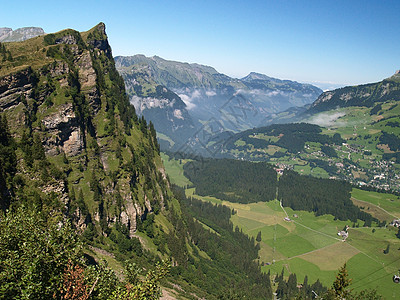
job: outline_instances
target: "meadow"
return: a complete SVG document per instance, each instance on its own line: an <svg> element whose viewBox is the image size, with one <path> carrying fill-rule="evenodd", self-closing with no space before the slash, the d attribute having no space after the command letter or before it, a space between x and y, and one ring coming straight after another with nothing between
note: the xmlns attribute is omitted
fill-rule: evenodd
<svg viewBox="0 0 400 300"><path fill-rule="evenodd" d="M397 229L391 226L383 227L363 227L362 220L353 225L350 221L335 220L333 216L327 215L316 217L313 213L304 211L297 211L281 206L278 200L246 204L232 203L212 197L203 197L195 194L195 188L186 189L186 195L217 204L223 204L235 210L235 214L231 218L232 223L254 238L261 232L259 259L264 272L270 271L272 276L279 274L284 270L285 277L292 273L296 273L298 283L303 282L305 276L308 275L308 282L314 282L318 280L327 286L331 286L338 269L346 262L352 282L351 288L357 291L364 289L375 289L387 299L400 299L400 286L392 282L393 275L399 273L400 265L400 239L396 237ZM400 201L397 196L353 189L352 194L353 201L363 204L366 211L379 210L383 209L389 213L381 215L387 221L394 216L400 216ZM167 157L163 156L166 169L172 183L187 187L189 181L184 177L182 169L184 162L174 161L165 162ZM346 225L350 226L348 238L344 241L337 233L342 230ZM284 217L289 217L292 221L286 221ZM389 253L384 253L389 246Z"/></svg>

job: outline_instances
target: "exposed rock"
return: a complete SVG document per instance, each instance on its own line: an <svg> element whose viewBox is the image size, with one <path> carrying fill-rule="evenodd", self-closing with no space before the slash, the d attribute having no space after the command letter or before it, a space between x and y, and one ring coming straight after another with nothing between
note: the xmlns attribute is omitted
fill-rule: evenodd
<svg viewBox="0 0 400 300"><path fill-rule="evenodd" d="M0 42L2 41L9 36L10 32L12 32L12 28L5 27L1 27L0 30Z"/></svg>
<svg viewBox="0 0 400 300"><path fill-rule="evenodd" d="M97 77L94 69L92 64L92 60L89 52L86 52L81 55L77 61L77 65L79 68L79 76L81 84L81 86L83 89L87 87L92 87L96 85L96 79Z"/></svg>
<svg viewBox="0 0 400 300"><path fill-rule="evenodd" d="M125 202L125 212L126 216L124 220L126 222L124 223L121 215L121 220L122 224L126 225L129 230L129 234L131 238L132 237L136 231L137 227L136 218L138 214L140 215L142 214L140 210L138 210L139 205L133 201L133 200L130 194L129 196L124 198Z"/></svg>
<svg viewBox="0 0 400 300"><path fill-rule="evenodd" d="M61 37L56 39L55 42L57 44L61 44L74 45L78 43L77 38L75 36L71 35L65 35Z"/></svg>
<svg viewBox="0 0 400 300"><path fill-rule="evenodd" d="M30 67L25 70L0 78L0 111L18 105L18 103L22 101L22 96L29 96L32 90L34 82L34 76L32 76L32 71Z"/></svg>
<svg viewBox="0 0 400 300"><path fill-rule="evenodd" d="M83 138L81 134L80 128L78 128L74 131L72 131L67 141L64 142L63 149L66 154L70 156L74 156L80 154L83 149Z"/></svg>
<svg viewBox="0 0 400 300"><path fill-rule="evenodd" d="M64 152L69 156L74 156L82 152L83 146L83 140L76 116L71 103L59 105L59 109L57 112L45 117L42 121L44 128L51 134L44 143L46 148L46 152L51 155L59 154L55 150L57 146L61 146Z"/></svg>

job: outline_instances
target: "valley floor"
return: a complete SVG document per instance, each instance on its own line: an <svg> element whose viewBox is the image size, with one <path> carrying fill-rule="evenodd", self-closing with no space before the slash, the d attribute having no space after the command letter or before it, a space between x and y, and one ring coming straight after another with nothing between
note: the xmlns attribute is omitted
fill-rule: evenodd
<svg viewBox="0 0 400 300"><path fill-rule="evenodd" d="M231 219L232 223L240 228L245 233L256 238L261 231L259 259L263 271L270 271L272 276L281 273L283 268L286 277L291 273L296 273L298 283L303 282L304 277L308 275L308 282L314 282L318 279L325 285L330 286L334 280L338 269L346 262L352 282L351 288L357 291L364 289L375 289L387 299L400 299L400 286L393 283L392 278L394 274L398 274L400 267L400 239L396 238L397 228L391 226L381 227L363 227L362 220L355 224L347 221L334 220L334 216L326 215L316 217L313 213L302 211L294 211L289 208L281 206L279 200L246 204L241 204L222 201L216 198L196 195L195 188L186 188L186 195L202 200L225 205L236 211ZM400 216L400 206L397 196L370 192L354 189L352 193L354 202L376 217L389 223L393 218ZM182 167L185 161L175 161L163 156L165 166L172 182L185 187L191 183L183 175ZM350 227L345 241L338 234L346 225ZM388 254L383 252L388 248Z"/></svg>

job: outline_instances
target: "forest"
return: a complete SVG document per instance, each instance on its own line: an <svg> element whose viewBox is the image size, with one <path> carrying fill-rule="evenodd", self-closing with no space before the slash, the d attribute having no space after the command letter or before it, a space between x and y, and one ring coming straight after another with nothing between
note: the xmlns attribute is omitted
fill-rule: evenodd
<svg viewBox="0 0 400 300"><path fill-rule="evenodd" d="M322 129L317 125L303 123L295 124L276 124L265 127L247 130L237 134L227 140L226 147L229 150L235 149L239 147L244 149L248 145L253 145L255 149L266 148L270 145L275 145L286 149L293 154L303 150L306 142L317 142L323 144L341 144L343 140L338 133L331 137L322 133L321 135ZM268 136L279 137L278 141L269 141L256 137L259 133ZM235 145L236 140L241 140L245 142L246 146L239 146ZM334 154L331 150L328 154Z"/></svg>
<svg viewBox="0 0 400 300"><path fill-rule="evenodd" d="M358 218L364 221L366 226L370 226L372 221L379 222L369 214L362 211L350 201L352 186L348 183L341 181L317 178L309 176L302 176L293 171L286 170L280 178L278 186L278 199L281 200L283 205L290 207L295 210L304 210L314 212L317 216L325 214L331 214L340 220L350 220L356 222Z"/></svg>
<svg viewBox="0 0 400 300"><path fill-rule="evenodd" d="M234 229L230 219L232 212L229 208L221 205L216 206L196 199L187 198L182 188L173 186L174 193L181 205L183 218L172 217L171 223L177 228L178 233L175 251L185 252L186 246L180 246L179 241L189 240L192 248L197 257L193 257L187 253L182 253L182 263L178 262L181 266L170 270L174 275L178 275L186 281L198 286L219 299L272 299L272 290L269 274L262 273L260 267L256 261L258 255L259 245L255 242L254 238L250 238L237 228ZM204 255L199 254L199 250L210 258L205 260Z"/></svg>
<svg viewBox="0 0 400 300"><path fill-rule="evenodd" d="M184 165L184 175L195 185L197 194L204 196L208 195L232 202L247 203L272 200L276 198L277 175L272 166L264 162L256 163L226 159L216 160L218 159L203 159L190 161Z"/></svg>
<svg viewBox="0 0 400 300"><path fill-rule="evenodd" d="M196 188L196 193L202 196L211 196L231 202L248 203L273 200L277 198L282 201L283 206L290 207L295 210L303 210L314 212L317 216L325 214L332 214L337 219L355 222L359 219L365 221L365 226L370 226L372 222L379 222L369 214L361 210L350 201L351 184L341 181L317 178L309 176L304 176L290 170L285 170L283 175L279 179L271 165L262 162L258 163L225 159L204 159L190 161L184 165L184 173ZM330 167L321 165L318 161L313 161L317 165L325 168Z"/></svg>

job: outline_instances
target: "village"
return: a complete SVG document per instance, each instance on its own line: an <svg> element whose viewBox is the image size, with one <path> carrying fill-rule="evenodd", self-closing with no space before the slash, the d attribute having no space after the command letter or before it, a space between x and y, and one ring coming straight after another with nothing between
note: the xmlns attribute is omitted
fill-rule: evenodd
<svg viewBox="0 0 400 300"><path fill-rule="evenodd" d="M333 158L328 156L320 150L313 151L311 145L305 145L305 152L295 154L291 154L289 163L287 157L280 159L273 160L275 165L275 169L279 175L283 174L284 170L296 170L296 166L304 166L309 165L311 168L310 174L316 176L313 169L318 167L324 170L328 174L330 179L335 179L344 180L354 185L361 187L370 187L382 190L400 192L400 172L396 171L398 167L394 161L381 160L375 159L367 151L367 154L361 150L359 145L356 145L343 143L341 146L335 146L335 150L339 156Z"/></svg>

